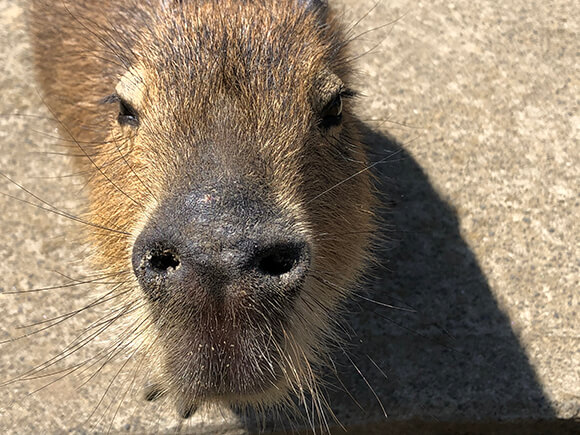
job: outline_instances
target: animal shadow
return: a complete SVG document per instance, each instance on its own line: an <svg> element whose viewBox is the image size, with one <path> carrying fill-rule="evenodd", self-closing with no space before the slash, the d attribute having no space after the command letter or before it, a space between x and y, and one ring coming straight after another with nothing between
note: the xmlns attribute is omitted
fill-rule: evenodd
<svg viewBox="0 0 580 435"><path fill-rule="evenodd" d="M382 200L380 234L382 240L376 248L377 263L366 282L347 306L343 333L347 342L335 350L334 367L326 377L328 402L339 423L330 415L328 423L331 432L344 433L344 428L350 433L407 433L466 430L471 433L491 429L462 422L487 421L490 425L502 420L549 419L554 415L531 366L510 325L510 321L501 310L474 254L461 235L455 210L435 191L424 171L402 145L392 138L365 127L366 140L370 147L371 161L380 162L373 167ZM519 422L516 433L524 433L535 426L523 427ZM278 421L276 431L293 430ZM492 237L494 228L488 228Z"/></svg>

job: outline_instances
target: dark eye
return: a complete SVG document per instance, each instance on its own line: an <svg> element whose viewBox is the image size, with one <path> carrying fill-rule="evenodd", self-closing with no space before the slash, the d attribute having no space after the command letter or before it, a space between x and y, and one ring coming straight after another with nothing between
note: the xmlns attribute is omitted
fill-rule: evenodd
<svg viewBox="0 0 580 435"><path fill-rule="evenodd" d="M139 120L137 112L130 104L123 100L119 98L119 108L118 121L120 125L128 125L132 127L137 127L139 124Z"/></svg>
<svg viewBox="0 0 580 435"><path fill-rule="evenodd" d="M340 125L342 121L342 98L341 94L337 94L323 109L321 113L321 117L320 126L324 129L328 129L332 127Z"/></svg>

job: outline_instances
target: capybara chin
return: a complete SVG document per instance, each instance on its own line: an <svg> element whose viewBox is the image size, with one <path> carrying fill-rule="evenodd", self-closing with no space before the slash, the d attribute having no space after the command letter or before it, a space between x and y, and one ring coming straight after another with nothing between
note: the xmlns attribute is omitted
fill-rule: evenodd
<svg viewBox="0 0 580 435"><path fill-rule="evenodd" d="M319 366L326 360L338 309L361 273L373 228L373 194L357 118L354 114L348 41L327 3L320 0L225 1L151 0L32 0L31 21L37 71L47 103L66 139L73 139L74 164L85 176L89 200L86 223L95 268L119 282L110 289L118 305L116 322L122 322L125 333L120 338L138 348L156 374L150 398L166 392L184 416L204 402L265 406L285 401L292 393L301 398L317 394Z"/></svg>

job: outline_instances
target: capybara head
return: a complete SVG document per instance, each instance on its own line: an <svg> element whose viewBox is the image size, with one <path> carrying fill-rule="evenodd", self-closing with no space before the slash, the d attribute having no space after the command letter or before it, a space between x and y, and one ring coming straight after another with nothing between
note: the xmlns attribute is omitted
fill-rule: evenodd
<svg viewBox="0 0 580 435"><path fill-rule="evenodd" d="M348 49L343 31L324 2L292 0L264 1L158 1L142 2L104 2L103 11L85 5L85 9L107 15L106 8L116 8L114 25L71 6L79 41L99 39L100 51L92 54L102 69L91 68L91 52L70 57L66 75L87 75L88 79L52 85L78 101L69 108L56 102L57 112L87 151L81 157L89 185L89 217L95 264L109 275L123 277L114 289L126 327L126 338L132 340L159 371L159 386L182 406L193 407L207 401L265 405L281 401L292 391L303 397L305 391L317 392L317 366L325 360L338 309L361 273L373 228L373 197L366 157L355 116Z"/></svg>

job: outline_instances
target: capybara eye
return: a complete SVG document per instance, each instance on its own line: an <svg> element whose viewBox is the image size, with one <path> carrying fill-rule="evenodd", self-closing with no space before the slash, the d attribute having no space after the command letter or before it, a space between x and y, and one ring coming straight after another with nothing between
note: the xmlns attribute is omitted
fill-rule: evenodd
<svg viewBox="0 0 580 435"><path fill-rule="evenodd" d="M128 125L132 127L137 127L139 124L139 120L138 115L136 111L130 104L123 100L119 98L119 108L118 121L120 125Z"/></svg>
<svg viewBox="0 0 580 435"><path fill-rule="evenodd" d="M326 105L322 111L321 116L321 121L320 126L324 129L328 129L332 127L340 125L342 118L342 95L339 93Z"/></svg>

